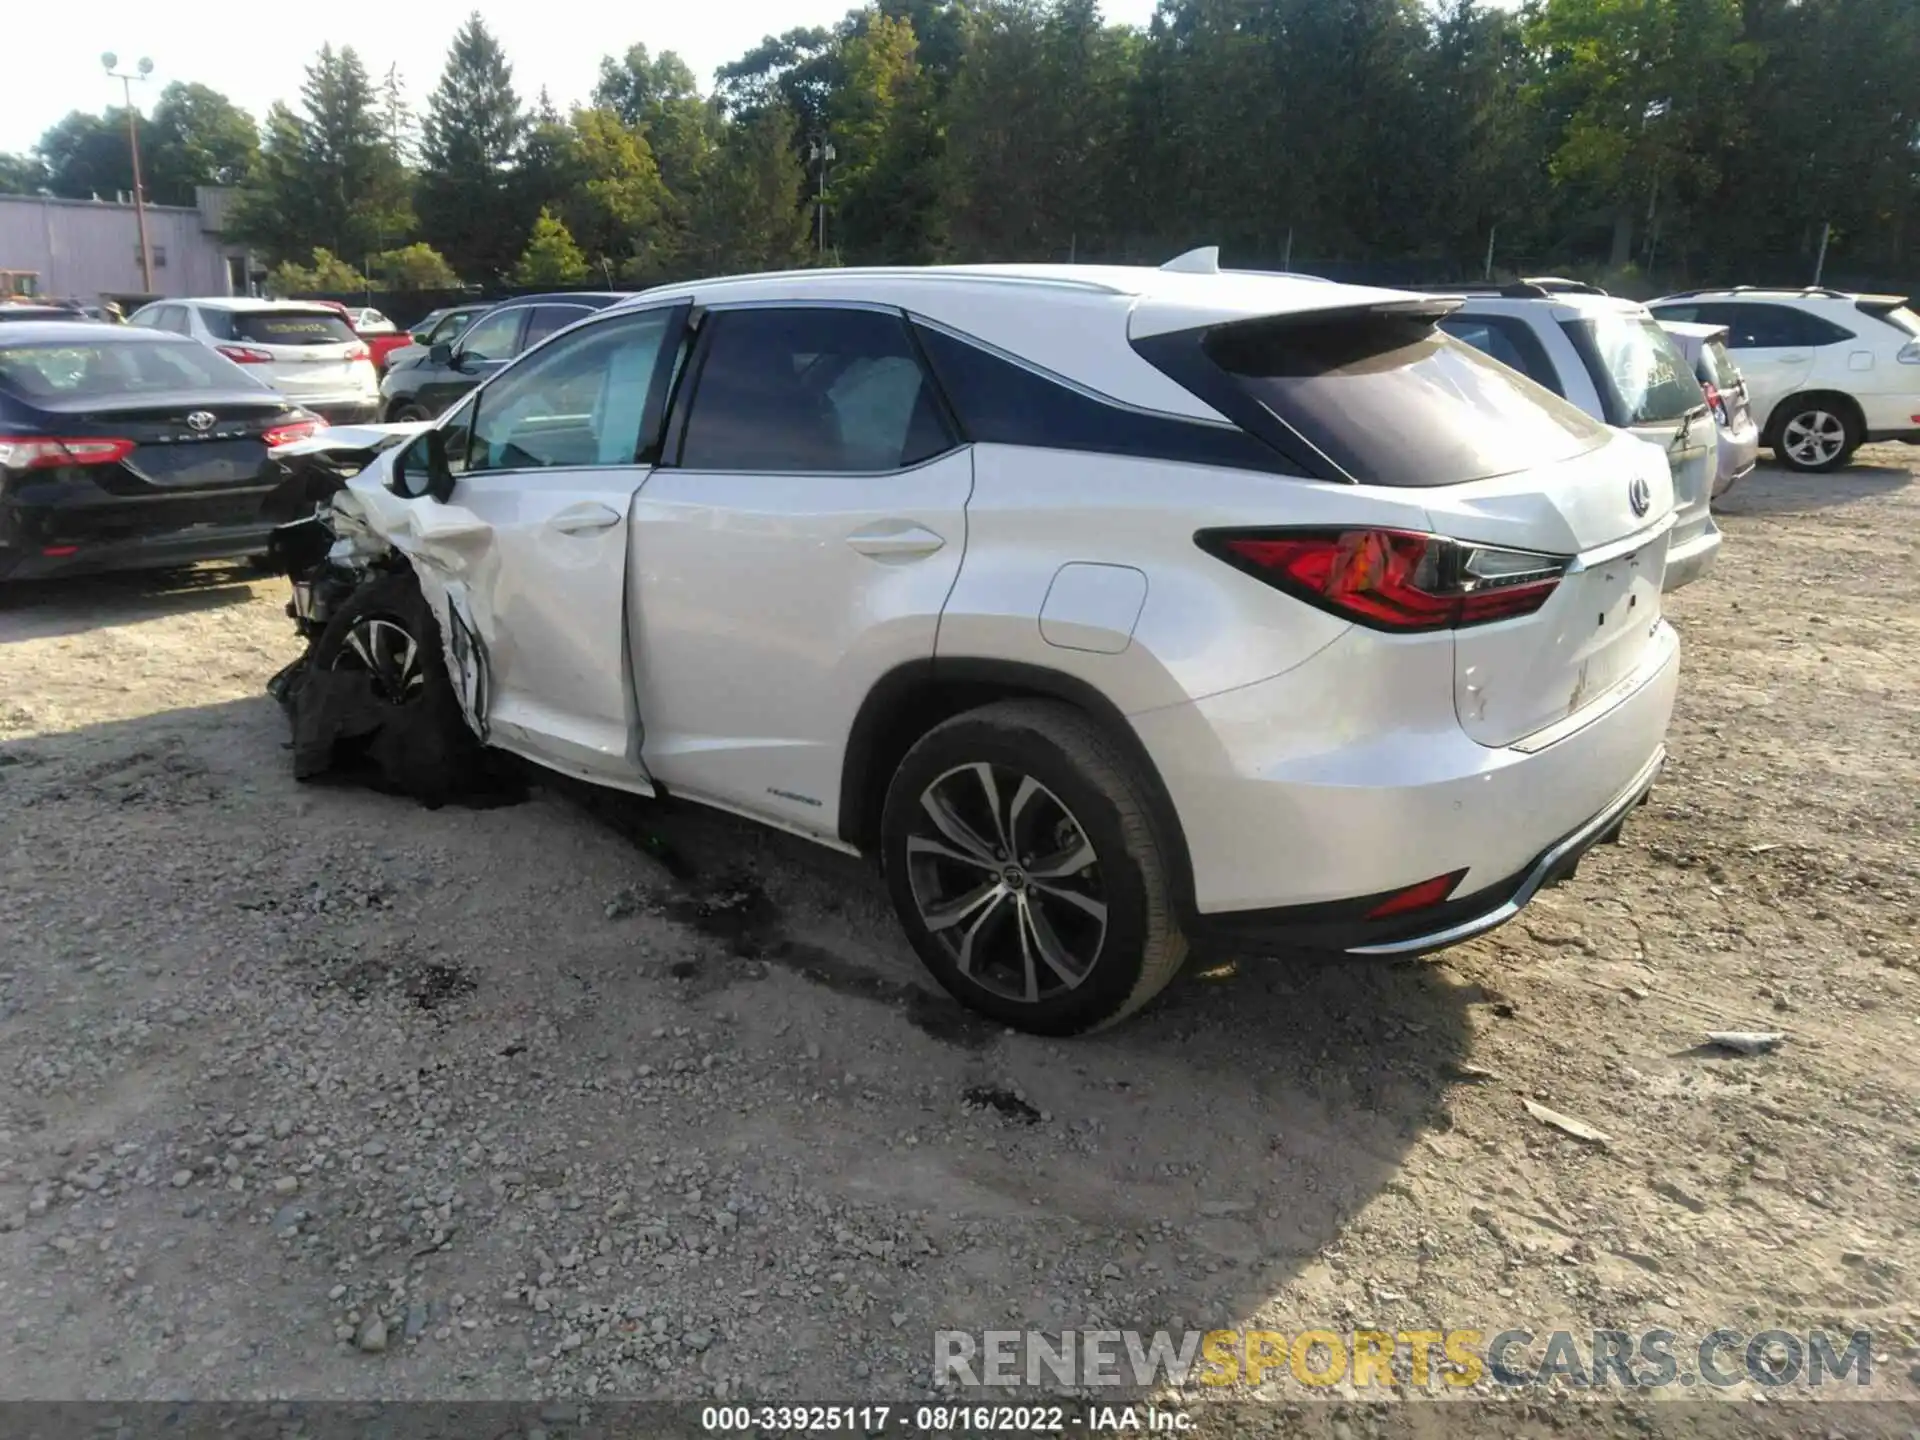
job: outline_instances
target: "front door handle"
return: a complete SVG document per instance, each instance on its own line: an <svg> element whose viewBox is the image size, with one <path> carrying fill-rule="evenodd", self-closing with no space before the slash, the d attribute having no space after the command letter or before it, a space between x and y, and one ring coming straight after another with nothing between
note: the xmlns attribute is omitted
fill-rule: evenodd
<svg viewBox="0 0 1920 1440"><path fill-rule="evenodd" d="M1785 354L1779 357L1779 362L1785 364L1797 364L1807 362L1810 357L1806 354Z"/></svg>
<svg viewBox="0 0 1920 1440"><path fill-rule="evenodd" d="M566 534L581 534L603 531L621 522L621 512L599 502L590 502L569 508L552 517L549 523L552 528Z"/></svg>
<svg viewBox="0 0 1920 1440"><path fill-rule="evenodd" d="M847 537L847 543L857 552L875 558L911 558L933 554L944 547L944 538L923 526L906 521L885 521L876 523Z"/></svg>

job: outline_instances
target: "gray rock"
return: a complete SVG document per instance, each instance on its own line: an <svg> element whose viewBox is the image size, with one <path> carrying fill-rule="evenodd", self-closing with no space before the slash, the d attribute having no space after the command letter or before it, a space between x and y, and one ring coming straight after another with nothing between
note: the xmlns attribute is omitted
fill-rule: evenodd
<svg viewBox="0 0 1920 1440"><path fill-rule="evenodd" d="M384 1320L377 1314L373 1314L363 1321L355 1339L356 1347L362 1352L372 1354L384 1353L388 1343L388 1332Z"/></svg>
<svg viewBox="0 0 1920 1440"><path fill-rule="evenodd" d="M174 1172L171 1178L172 1185L176 1188L184 1188L191 1184L194 1178L193 1173L190 1169L182 1168Z"/></svg>

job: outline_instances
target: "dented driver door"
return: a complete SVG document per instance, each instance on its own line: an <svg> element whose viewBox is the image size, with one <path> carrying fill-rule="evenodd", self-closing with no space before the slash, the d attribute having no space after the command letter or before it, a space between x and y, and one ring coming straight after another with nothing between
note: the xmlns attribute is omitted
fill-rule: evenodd
<svg viewBox="0 0 1920 1440"><path fill-rule="evenodd" d="M642 733L624 636L629 516L633 496L647 476L667 384L660 362L684 324L684 308L657 308L614 315L564 333L488 383L444 421L445 453L456 482L445 511L463 514L463 524L437 541L416 540L412 558L445 593L450 669L487 742L581 778L643 792L652 788L640 758Z"/></svg>

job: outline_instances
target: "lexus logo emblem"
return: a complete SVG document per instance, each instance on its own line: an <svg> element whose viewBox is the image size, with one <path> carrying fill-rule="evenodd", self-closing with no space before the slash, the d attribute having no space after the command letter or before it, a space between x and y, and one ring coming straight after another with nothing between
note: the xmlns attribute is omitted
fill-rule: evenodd
<svg viewBox="0 0 1920 1440"><path fill-rule="evenodd" d="M203 433L213 428L217 418L213 412L201 410L189 413L186 417L186 423L193 431Z"/></svg>
<svg viewBox="0 0 1920 1440"><path fill-rule="evenodd" d="M1635 517L1644 517L1649 511L1651 504L1651 488L1647 480L1641 477L1635 477L1629 486L1629 502Z"/></svg>

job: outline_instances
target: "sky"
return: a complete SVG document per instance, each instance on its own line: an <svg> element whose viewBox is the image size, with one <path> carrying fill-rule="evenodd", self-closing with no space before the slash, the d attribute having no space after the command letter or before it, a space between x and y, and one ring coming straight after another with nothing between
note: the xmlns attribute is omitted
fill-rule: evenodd
<svg viewBox="0 0 1920 1440"><path fill-rule="evenodd" d="M151 82L135 86L137 104L146 111L164 84L176 80L209 84L261 119L274 99L296 100L304 67L323 42L355 48L376 82L396 63L417 111L437 80L453 33L474 7L472 0L312 0L305 5L216 6L204 0L164 6L151 0L72 0L71 4L37 6L28 63L11 64L0 92L0 151L25 151L56 121L74 108L96 111L121 103L121 85L105 77L99 56L111 49L129 71L142 55L155 62ZM493 0L479 8L512 62L516 89L529 101L544 85L559 108L587 99L602 55L623 53L633 42L680 53L707 90L714 70L765 38L797 26L831 25L854 6L854 0L680 0L631 8L566 0ZM1145 25L1154 0L1106 0L1105 13L1115 22Z"/></svg>

